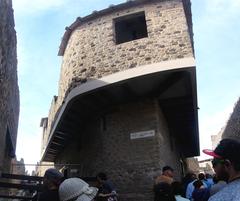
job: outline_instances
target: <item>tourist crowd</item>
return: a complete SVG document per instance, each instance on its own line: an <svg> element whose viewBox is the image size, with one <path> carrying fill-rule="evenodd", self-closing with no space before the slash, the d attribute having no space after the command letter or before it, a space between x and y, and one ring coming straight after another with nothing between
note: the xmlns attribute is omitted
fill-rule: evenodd
<svg viewBox="0 0 240 201"><path fill-rule="evenodd" d="M240 151L240 142L233 139L223 139L219 144L214 151L210 150L204 150L204 153L213 156L212 165L216 174L214 175L205 174L201 173L197 175L193 173L189 173L180 181L174 181L174 169L169 166L162 167L162 174L156 178L153 189L154 195L154 201L240 201L240 159L239 155ZM45 172L43 183L45 188L36 198L37 201L102 201L118 201L118 196L115 187L108 179L106 173L99 173L96 177L97 183L95 187L90 187L88 183L79 178L69 178L64 180L63 175L58 170L51 168Z"/></svg>
<svg viewBox="0 0 240 201"><path fill-rule="evenodd" d="M154 189L155 196L154 201L188 201L186 200L195 201L240 201L240 159L239 155L240 151L240 141L233 139L222 139L214 151L210 150L203 150L204 153L213 157L212 164L214 170L216 174L212 177L211 175L205 175L201 172L197 177L194 173L190 173L186 175L183 179L181 183L173 181L173 175L174 171L171 167L167 166L163 168L162 173L156 180L155 184Z"/></svg>

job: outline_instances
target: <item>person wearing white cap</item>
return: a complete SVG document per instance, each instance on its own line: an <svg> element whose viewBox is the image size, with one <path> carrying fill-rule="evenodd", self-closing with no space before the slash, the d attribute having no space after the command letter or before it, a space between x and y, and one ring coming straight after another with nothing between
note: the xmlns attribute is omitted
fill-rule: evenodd
<svg viewBox="0 0 240 201"><path fill-rule="evenodd" d="M64 180L61 184L59 188L59 195L60 201L92 201L95 197L98 191L98 189L94 187L90 187L86 182L79 178L71 178Z"/></svg>

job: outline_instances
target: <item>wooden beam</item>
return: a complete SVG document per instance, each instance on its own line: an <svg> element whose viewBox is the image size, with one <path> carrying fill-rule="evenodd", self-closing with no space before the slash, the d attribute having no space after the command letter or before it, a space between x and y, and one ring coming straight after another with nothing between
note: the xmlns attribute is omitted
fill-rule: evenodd
<svg viewBox="0 0 240 201"><path fill-rule="evenodd" d="M49 148L48 151L49 152L54 153L58 153L58 151L54 149Z"/></svg>
<svg viewBox="0 0 240 201"><path fill-rule="evenodd" d="M19 184L4 182L0 182L0 187L3 188L9 188L20 189L35 190L39 191L39 190L41 187L41 185L37 184L39 185L27 184Z"/></svg>
<svg viewBox="0 0 240 201"><path fill-rule="evenodd" d="M4 195L0 194L0 198L16 199L21 200L33 200L33 197L20 196L10 195Z"/></svg>
<svg viewBox="0 0 240 201"><path fill-rule="evenodd" d="M56 138L57 138L61 140L65 140L66 138L60 136L56 134L56 135L53 136Z"/></svg>
<svg viewBox="0 0 240 201"><path fill-rule="evenodd" d="M53 144L57 146L64 147L64 145L56 142L53 142L52 140L51 144Z"/></svg>
<svg viewBox="0 0 240 201"><path fill-rule="evenodd" d="M13 179L20 180L36 181L42 181L43 179L43 177L35 176L22 175L12 174L2 173L1 176L1 178Z"/></svg>
<svg viewBox="0 0 240 201"><path fill-rule="evenodd" d="M59 131L54 132L59 136L59 135L64 136L68 136L68 133L63 132Z"/></svg>

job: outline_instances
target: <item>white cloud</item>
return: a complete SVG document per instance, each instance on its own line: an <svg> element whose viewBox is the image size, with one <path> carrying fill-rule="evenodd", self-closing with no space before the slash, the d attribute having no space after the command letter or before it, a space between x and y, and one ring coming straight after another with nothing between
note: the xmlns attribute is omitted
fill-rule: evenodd
<svg viewBox="0 0 240 201"><path fill-rule="evenodd" d="M40 159L41 137L42 139L42 128L39 127L42 112L41 109L36 107L36 105L32 105L29 98L24 97L26 98L22 98L20 113L19 124L18 133L16 154L18 159L23 158L25 163L28 164L36 164ZM27 169L30 173L35 167L33 166L28 166Z"/></svg>
<svg viewBox="0 0 240 201"><path fill-rule="evenodd" d="M17 44L17 50L18 66L18 76L20 77L24 75L29 71L27 63L28 62L30 58L29 59L29 54L27 54L27 52L23 45L20 43L23 42L19 40Z"/></svg>
<svg viewBox="0 0 240 201"><path fill-rule="evenodd" d="M205 19L207 18L209 23L219 24L223 24L230 20L232 20L236 18L238 18L239 14L240 6L240 0L207 0L206 3L206 11Z"/></svg>
<svg viewBox="0 0 240 201"><path fill-rule="evenodd" d="M202 116L199 122L200 142L200 152L201 156L199 157L201 161L203 159L210 158L206 155L202 154L202 150L205 149L210 149L212 148L211 135L215 135L219 133L221 130L226 124L233 110L234 104L231 104L222 110L212 114L206 114L206 112L204 116Z"/></svg>
<svg viewBox="0 0 240 201"><path fill-rule="evenodd" d="M93 12L91 11L106 8L109 4L114 4L116 5L125 1L125 0L91 0L86 1L82 0L12 0L13 2L13 7L16 13L20 15L25 15L25 16L29 14L34 15L36 15L40 13L54 9L62 9L62 13L68 14L69 13L74 13L78 14L74 17L78 17L80 13L79 12L80 10L82 15L91 14L89 12ZM87 10L88 12L86 13L85 13Z"/></svg>
<svg viewBox="0 0 240 201"><path fill-rule="evenodd" d="M17 153L17 157L18 159L23 158L26 165L27 164L35 164L40 160L40 156L41 138L41 129L39 129L38 132L32 133L31 135L27 135L24 133L19 133L18 140ZM25 166L29 173L30 172L35 169L35 166ZM35 130L36 132L36 129Z"/></svg>
<svg viewBox="0 0 240 201"><path fill-rule="evenodd" d="M239 6L240 8L240 0L210 0L212 1L207 1L208 5L209 6L210 6L214 9L224 9L224 8L226 9L231 8L238 9Z"/></svg>

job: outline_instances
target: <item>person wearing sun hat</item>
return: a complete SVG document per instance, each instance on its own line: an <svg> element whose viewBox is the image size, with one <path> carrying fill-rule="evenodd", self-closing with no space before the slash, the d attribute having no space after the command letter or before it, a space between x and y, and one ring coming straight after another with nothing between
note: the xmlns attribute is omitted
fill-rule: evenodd
<svg viewBox="0 0 240 201"><path fill-rule="evenodd" d="M217 147L213 150L204 150L202 151L206 154L214 157L212 162L213 164L214 170L216 171L217 177L224 177L226 178L228 182L227 186L209 198L209 201L239 201L240 199L240 144L239 140L227 138L222 140L221 140Z"/></svg>
<svg viewBox="0 0 240 201"><path fill-rule="evenodd" d="M98 191L98 189L94 187L90 187L86 182L79 178L69 178L62 182L59 188L59 195L60 201L93 201Z"/></svg>

